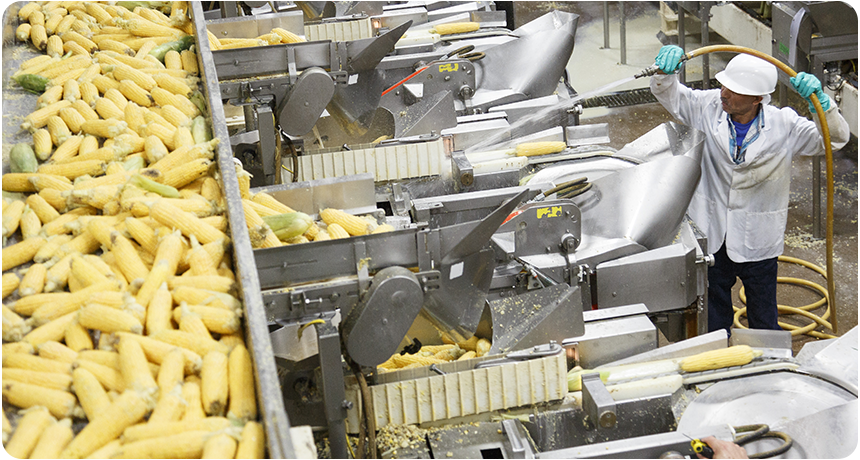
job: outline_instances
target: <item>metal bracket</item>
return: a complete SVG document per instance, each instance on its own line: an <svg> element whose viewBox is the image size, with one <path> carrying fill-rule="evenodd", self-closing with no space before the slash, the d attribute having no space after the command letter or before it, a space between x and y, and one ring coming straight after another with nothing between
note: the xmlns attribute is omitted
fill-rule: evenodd
<svg viewBox="0 0 860 460"><path fill-rule="evenodd" d="M609 429L616 426L616 404L600 378L599 373L590 373L581 375L582 385L582 406L595 428L600 429Z"/></svg>

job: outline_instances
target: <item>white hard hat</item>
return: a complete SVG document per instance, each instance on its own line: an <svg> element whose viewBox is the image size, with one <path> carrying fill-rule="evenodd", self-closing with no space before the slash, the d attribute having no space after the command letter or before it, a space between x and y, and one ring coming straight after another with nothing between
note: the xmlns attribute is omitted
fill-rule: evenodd
<svg viewBox="0 0 860 460"><path fill-rule="evenodd" d="M719 72L714 76L723 86L735 93L744 95L757 96L763 96L772 93L775 89L778 76L776 67L770 63L760 58L747 54L739 54L730 60L724 71Z"/></svg>

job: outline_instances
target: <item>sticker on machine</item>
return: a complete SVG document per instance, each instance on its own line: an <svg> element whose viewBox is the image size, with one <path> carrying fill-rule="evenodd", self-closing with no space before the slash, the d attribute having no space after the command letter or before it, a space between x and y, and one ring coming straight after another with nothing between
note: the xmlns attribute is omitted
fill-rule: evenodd
<svg viewBox="0 0 860 460"><path fill-rule="evenodd" d="M449 279L453 280L463 275L463 270L464 262L461 261L451 266L450 271Z"/></svg>

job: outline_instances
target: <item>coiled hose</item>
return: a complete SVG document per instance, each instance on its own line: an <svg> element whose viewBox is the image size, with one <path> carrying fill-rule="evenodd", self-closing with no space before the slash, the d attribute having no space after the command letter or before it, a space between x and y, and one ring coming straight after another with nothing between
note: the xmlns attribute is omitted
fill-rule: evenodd
<svg viewBox="0 0 860 460"><path fill-rule="evenodd" d="M821 104L814 92L810 97L818 117L825 149L827 194L826 239L826 271L822 272L820 268L808 262L798 259L780 256L779 261L798 263L821 273L827 281L827 288L825 292L818 284L794 278L778 278L778 282L801 284L822 291L825 297L820 302L825 302L829 305L823 316L819 318L807 311L824 304L819 302L798 308L779 306L780 312L800 314L816 321L801 328L789 324L779 323L782 327L791 330L793 336L804 333L816 337L835 337L827 334L823 334L813 331L820 323L837 334L837 313L835 297L835 277L827 275L833 273L833 207L834 197L833 156L829 130ZM686 60L714 52L732 52L749 54L767 61L792 77L798 75L793 69L772 56L750 48L734 45L713 45L699 48L688 53L684 56ZM738 319L741 313L747 311L745 307L735 312L735 327L740 326ZM742 299L745 303L745 297L742 290ZM832 316L830 322L825 321Z"/></svg>
<svg viewBox="0 0 860 460"><path fill-rule="evenodd" d="M778 448L767 451L749 455L749 458L754 459L768 458L776 456L786 452L793 446L793 439L784 432L770 431L769 426L765 424L757 424L755 425L747 425L738 427L734 427L735 433L750 433L743 436L739 436L735 441L737 445L743 445L753 441L767 437L778 438L783 440L783 444Z"/></svg>

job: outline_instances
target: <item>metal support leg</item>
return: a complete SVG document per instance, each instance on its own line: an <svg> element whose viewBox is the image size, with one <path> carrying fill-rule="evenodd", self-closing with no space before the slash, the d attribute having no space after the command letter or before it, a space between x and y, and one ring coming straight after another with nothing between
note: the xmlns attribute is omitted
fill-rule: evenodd
<svg viewBox="0 0 860 460"><path fill-rule="evenodd" d="M625 1L619 2L620 16L620 61L622 65L627 65L626 48L626 29L625 6Z"/></svg>
<svg viewBox="0 0 860 460"><path fill-rule="evenodd" d="M677 11L678 28L678 35L679 45L686 53L685 46L685 11L680 1L677 4L678 12ZM683 65L679 75L679 80L681 84L686 84L686 65Z"/></svg>
<svg viewBox="0 0 860 460"><path fill-rule="evenodd" d="M603 49L610 49L610 37L609 14L609 8L608 1L603 1L603 24L604 40L604 44Z"/></svg>
<svg viewBox="0 0 860 460"><path fill-rule="evenodd" d="M341 354L340 338L337 329L327 322L323 324L314 324L317 330L323 394L325 406L326 420L328 424L331 458L348 458L345 422L346 415L344 381Z"/></svg>
<svg viewBox="0 0 860 460"><path fill-rule="evenodd" d="M277 183L276 176L280 176L279 170L280 164L280 153L275 137L279 135L275 130L275 120L273 110L267 105L262 105L257 107L258 127L260 139L260 143L262 167L265 178L265 184L260 185L271 185Z"/></svg>
<svg viewBox="0 0 860 460"><path fill-rule="evenodd" d="M709 46L709 17L710 15L708 6L700 5L700 16L702 32L702 46ZM703 89L709 89L710 72L709 59L709 55L705 53L702 57L702 79Z"/></svg>

